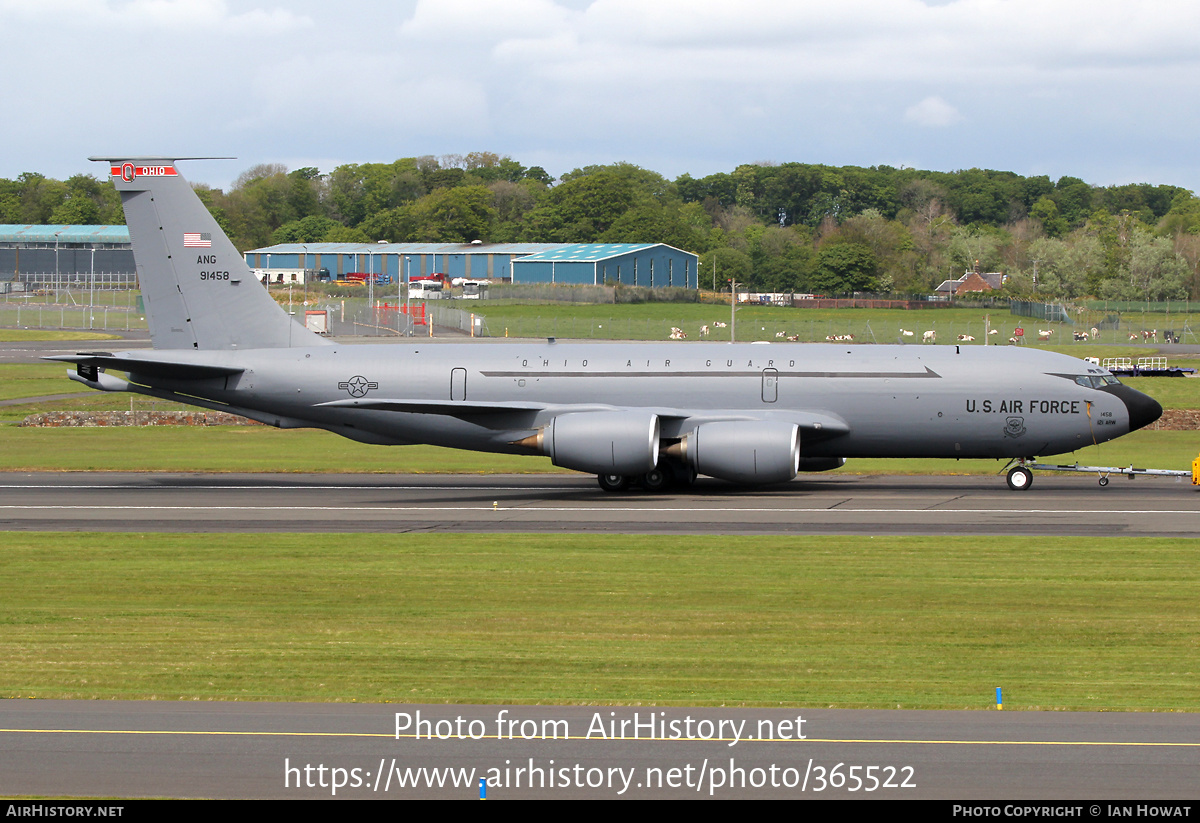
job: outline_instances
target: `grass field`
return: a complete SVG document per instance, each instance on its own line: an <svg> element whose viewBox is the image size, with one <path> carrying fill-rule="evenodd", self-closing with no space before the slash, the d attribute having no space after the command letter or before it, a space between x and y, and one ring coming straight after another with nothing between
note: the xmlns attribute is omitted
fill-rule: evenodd
<svg viewBox="0 0 1200 823"><path fill-rule="evenodd" d="M778 334L798 336L801 342L823 341L827 336L853 334L856 342L878 343L915 342L919 345L923 331L936 330L939 344L953 343L960 333L975 336L977 345L985 341L987 327L999 331L989 340L1006 344L1018 326L1024 327L1026 345L1059 349L1080 356L1112 356L1091 351L1108 346L1128 346L1128 332L1143 329L1175 329L1187 344L1200 342L1200 336L1186 332L1197 325L1189 315L1129 312L1122 317L1122 329L1104 329L1096 341L1073 342L1074 329L1088 329L1103 317L1081 316L1076 326L1015 316L1004 310L949 307L912 310L896 309L820 309L743 305L737 309L736 336L738 341L775 340ZM484 302L466 307L484 316L491 337L540 337L666 340L673 326L681 328L693 340L697 339L702 325L710 325L710 341L729 341L730 328L718 329L715 322L730 322L729 306L694 303L597 304L534 304L499 302ZM1038 329L1052 329L1054 333L1047 342L1038 341ZM912 338L902 338L901 329L915 332Z"/></svg>
<svg viewBox="0 0 1200 823"><path fill-rule="evenodd" d="M120 339L116 335L99 332L33 329L0 329L0 342L51 341L90 341Z"/></svg>
<svg viewBox="0 0 1200 823"><path fill-rule="evenodd" d="M6 425L0 428L0 471L292 472L393 473L456 473L471 474L564 472L542 456L494 455L428 446L373 446L356 443L326 432L307 430L279 430L263 426L175 427L18 428ZM1200 448L1200 432L1139 431L1112 442L1059 456L1040 455L1055 462L1189 470ZM853 459L834 474L996 474L1006 463L1001 460L870 459Z"/></svg>
<svg viewBox="0 0 1200 823"><path fill-rule="evenodd" d="M937 538L725 537L718 540L638 536L5 534L0 559L0 692L4 697L753 705L987 709L1001 685L1007 709L1200 710L1200 620L1193 603L1200 576L1200 542L1145 539L966 540Z"/></svg>

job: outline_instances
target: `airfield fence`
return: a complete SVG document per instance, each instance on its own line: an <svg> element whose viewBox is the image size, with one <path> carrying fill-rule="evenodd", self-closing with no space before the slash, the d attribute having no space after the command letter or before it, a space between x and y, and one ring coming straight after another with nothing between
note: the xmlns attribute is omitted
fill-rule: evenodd
<svg viewBox="0 0 1200 823"><path fill-rule="evenodd" d="M1114 326L1098 327L1095 339L1088 332L1086 340L1074 340L1074 331L1092 328L1085 324L1072 326L1059 322L1027 322L1019 318L993 316L990 325L981 320L973 321L949 320L919 321L899 327L890 322L872 321L860 312L848 313L845 319L807 319L791 312L780 312L780 320L739 319L736 325L736 341L892 343L921 345L927 331L935 332L936 344L954 343L1008 345L1015 339L1018 345L1064 344L1069 345L1126 344L1134 332L1142 340L1140 324L1132 323L1122 330ZM509 318L504 325L490 324L491 335L502 337L619 340L659 340L678 339L729 342L731 328L718 326L718 322L728 323L727 312L723 319L709 323L707 336L702 331L702 324L692 321L621 317L583 318L563 314ZM1200 343L1188 318L1179 318L1173 329L1183 343ZM1156 342L1166 342L1165 331L1160 325ZM1051 331L1044 341L1040 331ZM683 335L672 337L676 329Z"/></svg>
<svg viewBox="0 0 1200 823"><path fill-rule="evenodd" d="M471 335L474 323L474 336L487 336L487 327L482 315L454 307L444 305L439 301L410 301L407 305L389 301L377 301L373 304L362 298L311 301L305 308L329 311L330 335L370 337L429 336L432 322L434 336L448 332Z"/></svg>
<svg viewBox="0 0 1200 823"><path fill-rule="evenodd" d="M1190 302L1127 304L1097 301L1060 305L1071 322L992 314L990 327L998 332L989 336L983 320L942 320L940 312L914 314L912 321L884 321L868 309L810 316L804 311L771 310L771 317L738 318L737 341L896 343L921 344L925 331L936 331L937 344L957 343L959 335L975 339L962 342L1007 344L1014 337L1022 344L1126 344L1133 341L1161 343L1200 343L1189 309ZM729 341L730 329L717 324L728 321L728 305L714 306L707 336L697 320L620 317L581 317L547 307L547 314L506 318L499 326L487 320L488 308L516 301L423 301L435 332L478 336L614 340L668 340L676 328L686 340ZM137 291L97 291L64 289L52 292L7 295L7 302L0 302L0 326L27 328L114 331L147 329ZM411 318L402 312L381 310L363 297L305 299L294 290L291 302L282 291L277 299L303 323L304 309L328 309L332 335L367 337L425 336L430 333L422 318ZM1039 341L1039 331L1053 330L1047 341ZM1074 341L1075 333L1088 335L1086 340ZM1015 335L1015 329L1024 326L1024 335ZM587 287L595 291L613 287Z"/></svg>
<svg viewBox="0 0 1200 823"><path fill-rule="evenodd" d="M0 304L0 326L23 328L85 330L96 331L146 329L147 325L143 314L134 309L104 306L78 306L29 304L8 302Z"/></svg>
<svg viewBox="0 0 1200 823"><path fill-rule="evenodd" d="M1075 325L1065 307L1059 303L1052 303L1012 300L1010 310L1013 315L1035 318L1052 322L1061 322L1070 325Z"/></svg>
<svg viewBox="0 0 1200 823"><path fill-rule="evenodd" d="M526 303L574 303L597 304L650 303L664 302L673 303L689 303L702 302L702 294L696 290L679 287L650 287L619 285L592 285L532 284L492 284L488 290L488 302L504 301Z"/></svg>

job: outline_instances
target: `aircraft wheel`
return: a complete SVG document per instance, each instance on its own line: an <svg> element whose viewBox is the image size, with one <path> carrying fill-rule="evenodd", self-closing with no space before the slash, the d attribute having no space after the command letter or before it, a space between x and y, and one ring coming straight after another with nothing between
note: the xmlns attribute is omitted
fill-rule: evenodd
<svg viewBox="0 0 1200 823"><path fill-rule="evenodd" d="M614 474L602 474L597 476L599 486L606 492L620 492L626 490L629 485L629 479L625 476Z"/></svg>
<svg viewBox="0 0 1200 823"><path fill-rule="evenodd" d="M1099 477L1099 486L1103 487L1107 486L1109 482L1109 478L1105 477Z"/></svg>
<svg viewBox="0 0 1200 823"><path fill-rule="evenodd" d="M655 468L645 474L641 478L641 485L649 492L660 492L666 489L669 484L668 474L659 468Z"/></svg>
<svg viewBox="0 0 1200 823"><path fill-rule="evenodd" d="M1022 466L1013 467L1008 473L1007 478L1007 483L1010 489L1016 491L1023 491L1028 489L1032 483L1033 477L1032 472L1028 469Z"/></svg>

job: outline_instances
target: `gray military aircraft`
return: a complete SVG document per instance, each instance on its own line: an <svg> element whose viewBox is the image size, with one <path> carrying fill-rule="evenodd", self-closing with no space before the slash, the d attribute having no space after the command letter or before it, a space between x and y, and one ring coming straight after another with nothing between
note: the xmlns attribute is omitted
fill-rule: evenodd
<svg viewBox="0 0 1200 823"><path fill-rule="evenodd" d="M344 344L325 339L303 328L275 303L176 168L177 158L103 158L121 195L133 247L154 349L116 353L92 352L49 358L76 364L70 378L100 391L129 391L247 417L279 428L314 427L371 444L430 444L488 452L544 454L560 467L594 474L605 491L691 483L699 473L745 485L790 481L800 472L832 469L855 457L1012 458L1007 484L1015 490L1029 488L1033 456L1063 453L1120 436L1157 420L1163 410L1155 400L1120 383L1108 371L1064 355L1013 347L880 345L672 343L576 344L545 342Z"/></svg>

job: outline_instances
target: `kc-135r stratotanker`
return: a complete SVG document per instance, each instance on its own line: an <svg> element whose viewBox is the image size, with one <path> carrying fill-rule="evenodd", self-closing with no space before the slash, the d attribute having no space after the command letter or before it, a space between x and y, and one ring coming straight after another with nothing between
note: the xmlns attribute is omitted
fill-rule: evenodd
<svg viewBox="0 0 1200 823"><path fill-rule="evenodd" d="M1113 439L1155 421L1163 411L1157 401L1122 384L1106 370L1064 355L1015 347L809 344L476 342L357 345L329 341L303 328L275 303L176 168L177 158L105 158L125 210L154 349L116 353L90 352L52 358L76 364L72 378L96 390L133 392L241 415L282 428L315 427L371 444L430 444L488 452L545 454L558 466L595 474L606 491L690 482L699 474L744 484L785 482L802 472L835 468L856 457L1014 458L1009 487L1027 488L1032 477L1024 462Z"/></svg>

